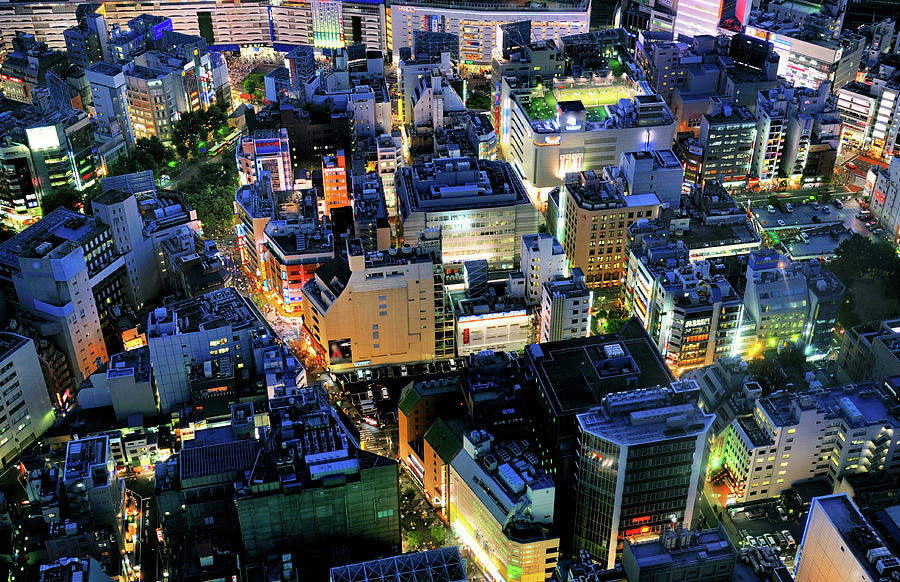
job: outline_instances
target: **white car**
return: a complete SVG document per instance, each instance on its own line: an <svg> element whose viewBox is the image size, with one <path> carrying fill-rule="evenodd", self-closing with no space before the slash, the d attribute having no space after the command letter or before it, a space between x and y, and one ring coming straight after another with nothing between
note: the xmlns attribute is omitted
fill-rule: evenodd
<svg viewBox="0 0 900 582"><path fill-rule="evenodd" d="M782 227L786 226L785 220L779 219L777 221L778 226Z"/></svg>
<svg viewBox="0 0 900 582"><path fill-rule="evenodd" d="M775 213L776 211L776 210L775 206L770 204L770 205L767 206L767 211L770 213Z"/></svg>
<svg viewBox="0 0 900 582"><path fill-rule="evenodd" d="M408 376L408 369L406 365L402 365L400 369L401 376L404 377Z"/></svg>

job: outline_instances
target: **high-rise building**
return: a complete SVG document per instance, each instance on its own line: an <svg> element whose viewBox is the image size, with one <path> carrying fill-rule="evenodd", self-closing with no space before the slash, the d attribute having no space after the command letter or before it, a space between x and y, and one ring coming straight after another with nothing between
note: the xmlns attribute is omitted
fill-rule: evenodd
<svg viewBox="0 0 900 582"><path fill-rule="evenodd" d="M891 572L900 571L900 560L886 545L882 538L869 523L846 493L813 498L802 537L798 547L793 578L798 582L834 582L850 580L873 582L884 579Z"/></svg>
<svg viewBox="0 0 900 582"><path fill-rule="evenodd" d="M461 4L445 0L425 2L418 0L408 0L400 4L391 6L391 24L392 48L395 61L398 59L402 48L413 48L414 32L423 30L456 34L459 39L459 59L465 64L473 64L477 66L489 66L495 49L501 41L497 33L498 25L520 21L531 21L532 40L557 41L563 36L588 32L590 4L580 0L568 0L545 6L531 6L513 9L505 5Z"/></svg>
<svg viewBox="0 0 900 582"><path fill-rule="evenodd" d="M712 364L715 359L734 353L743 309L742 299L733 289L722 273L716 273L715 266L704 260L691 262L689 251L682 241L669 241L665 233L637 233L630 240L626 278L623 290L623 301L629 314L638 317L677 376L684 370Z"/></svg>
<svg viewBox="0 0 900 582"><path fill-rule="evenodd" d="M92 558L81 558L67 557L40 566L40 577L39 582L60 582L72 580L80 580L84 582L113 582L113 579L106 575L101 568L101 564Z"/></svg>
<svg viewBox="0 0 900 582"><path fill-rule="evenodd" d="M98 14L94 11L95 7L89 4L81 4L76 9L77 26L66 29L63 33L65 41L67 57L72 64L78 65L85 69L94 64L103 61L112 62L112 55L109 44L109 34L106 20L103 14Z"/></svg>
<svg viewBox="0 0 900 582"><path fill-rule="evenodd" d="M574 267L569 277L559 277L543 283L540 313L540 331L539 341L543 343L590 336L592 294L584 283L584 276L580 268Z"/></svg>
<svg viewBox="0 0 900 582"><path fill-rule="evenodd" d="M389 134L381 134L376 141L377 171L382 180L384 191L385 204L391 217L397 217L398 209L394 176L404 164L403 150L399 130Z"/></svg>
<svg viewBox="0 0 900 582"><path fill-rule="evenodd" d="M290 85L292 89L297 89L304 88L306 84L316 72L316 62L313 46L301 45L295 47L285 55L284 62L289 73Z"/></svg>
<svg viewBox="0 0 900 582"><path fill-rule="evenodd" d="M618 169L618 176L624 180L626 194L630 196L634 195L652 193L656 194L664 208L680 208L684 171L681 163L671 149L659 149L648 151L623 152Z"/></svg>
<svg viewBox="0 0 900 582"><path fill-rule="evenodd" d="M271 220L265 228L265 243L268 260L266 282L285 309L291 311L301 305L303 285L313 277L316 270L334 257L334 242L331 228L315 219L300 216L296 218Z"/></svg>
<svg viewBox="0 0 900 582"><path fill-rule="evenodd" d="M792 343L806 346L807 355L826 353L834 337L833 330L846 287L834 275L815 260L805 264L793 263L776 251L769 249L751 252L747 270L747 282L744 294L744 317L742 323L741 338L750 338L751 345L740 345L740 353L759 353L762 349Z"/></svg>
<svg viewBox="0 0 900 582"><path fill-rule="evenodd" d="M42 375L36 372L40 367L34 341L16 334L3 332L0 336L0 383L9 394L5 397L7 405L4 411L4 418L0 423L0 462L7 467L14 458L23 452L49 429L55 420L54 410L49 398L48 388Z"/></svg>
<svg viewBox="0 0 900 582"><path fill-rule="evenodd" d="M329 215L333 209L351 206L350 191L348 184L348 171L344 150L338 150L335 155L322 155L322 176L324 187L324 196L326 208L326 214Z"/></svg>
<svg viewBox="0 0 900 582"><path fill-rule="evenodd" d="M605 179L592 170L568 174L562 189L550 193L547 215L550 230L562 244L570 267L578 267L584 272L586 284L590 287L611 287L620 285L627 264L625 241L626 229L637 220L657 218L660 208L660 200L653 192L626 196L616 183Z"/></svg>
<svg viewBox="0 0 900 582"><path fill-rule="evenodd" d="M158 137L164 143L171 144L173 127L178 118L178 109L176 103L176 94L182 90L180 71L176 68L156 69L133 64L126 69L126 96L135 139L140 138Z"/></svg>
<svg viewBox="0 0 900 582"><path fill-rule="evenodd" d="M847 329L842 335L840 349L836 359L838 367L850 380L855 382L865 379L878 381L895 376L900 376L900 319L893 319Z"/></svg>
<svg viewBox="0 0 900 582"><path fill-rule="evenodd" d="M640 581L656 579L660 577L688 582L730 582L735 579L738 552L721 526L715 529L701 530L667 529L659 534L658 539L632 543L626 539L622 559L622 567L628 580ZM754 559L753 563L759 568L759 562Z"/></svg>
<svg viewBox="0 0 900 582"><path fill-rule="evenodd" d="M538 232L538 214L530 202L522 182L509 163L469 158L446 158L423 162L416 162L413 166L401 168L395 175L395 186L405 241L412 243L428 229L440 228L442 239L442 263L459 263L470 260L486 259L491 272L511 271L520 264L521 235Z"/></svg>
<svg viewBox="0 0 900 582"><path fill-rule="evenodd" d="M556 489L551 476L541 469L532 443L522 440L501 441L482 429L464 434L462 448L450 463L449 504L448 517L454 531L468 547L476 548L474 557L494 579L516 582L547 579L549 566L558 560L560 541L553 527L553 519Z"/></svg>
<svg viewBox="0 0 900 582"><path fill-rule="evenodd" d="M353 206L354 236L360 240L365 251L387 251L392 242L391 226L386 205L382 179L376 172L370 172L365 174L355 175L353 179Z"/></svg>
<svg viewBox="0 0 900 582"><path fill-rule="evenodd" d="M235 399L239 385L248 382L254 363L252 342L256 339L267 335L267 326L251 301L241 295L233 288L227 287L196 297L187 299L154 309L148 316L147 335L160 411L164 414L177 409L179 405L190 404L207 414L213 414Z"/></svg>
<svg viewBox="0 0 900 582"><path fill-rule="evenodd" d="M710 112L703 116L701 121L699 141L703 150L703 164L700 184L710 181L719 182L727 188L739 188L746 185L756 140L757 122L750 110L742 106L734 106L718 101L714 101Z"/></svg>
<svg viewBox="0 0 900 582"><path fill-rule="evenodd" d="M126 69L121 64L105 63L96 63L85 69L85 77L90 86L95 114L96 126L95 135L98 142L122 141L127 148L133 147L135 140L129 110L126 83Z"/></svg>
<svg viewBox="0 0 900 582"><path fill-rule="evenodd" d="M256 130L250 136L243 136L235 151L235 156L241 185L255 184L264 170L270 174L272 191L294 190L293 168L290 157L290 147L287 130L283 128L279 130Z"/></svg>
<svg viewBox="0 0 900 582"><path fill-rule="evenodd" d="M263 173L255 183L239 188L235 195L235 213L238 219L237 232L237 240L241 256L241 261L245 269L252 278L265 287L268 274L268 253L266 245L265 229L271 219L276 218L276 203L269 174Z"/></svg>
<svg viewBox="0 0 900 582"><path fill-rule="evenodd" d="M560 243L550 233L536 233L522 236L521 268L525 281L525 300L528 305L536 305L541 303L544 283L559 278L565 277L567 273L566 255Z"/></svg>
<svg viewBox="0 0 900 582"><path fill-rule="evenodd" d="M70 186L78 190L83 190L93 185L97 178L97 160L94 153L95 147L93 125L89 116L83 111L72 110L68 112L57 112L43 116L41 120L30 123L25 129L26 141L32 155L32 160L35 170L35 180L42 195L57 187Z"/></svg>
<svg viewBox="0 0 900 582"><path fill-rule="evenodd" d="M416 362L452 357L454 353L452 310L446 301L443 285L443 269L431 250L407 246L385 252L365 253L359 241L350 240L348 258L338 257L322 265L303 287L304 315L304 329L318 355L333 368L348 367L361 362L373 365Z"/></svg>
<svg viewBox="0 0 900 582"><path fill-rule="evenodd" d="M30 151L26 144L18 143L8 138L0 147L0 211L7 220L28 221L36 214L40 206L38 191L35 185L35 170Z"/></svg>
<svg viewBox="0 0 900 582"><path fill-rule="evenodd" d="M699 386L695 381L674 382L671 387L658 387L608 394L598 407L577 416L579 431L574 549L584 550L594 559L613 567L625 539L632 542L650 539L669 529L691 528L699 509L697 503L705 479L708 451L708 433L715 416L703 412L698 406Z"/></svg>
<svg viewBox="0 0 900 582"><path fill-rule="evenodd" d="M873 383L868 383L817 389L794 394L781 393L757 399L751 416L737 416L725 429L722 451L722 463L735 478L737 502L745 502L776 497L796 482L819 477L834 486L843 475L881 471L893 472L900 468L900 447L889 436L900 427L900 417L892 407L891 394Z"/></svg>
<svg viewBox="0 0 900 582"><path fill-rule="evenodd" d="M64 52L50 49L46 43L38 41L33 34L24 33L18 26L10 26L2 30L16 32L7 36L11 39L12 51L6 54L0 69L0 85L7 100L30 104L33 103L35 88L41 85L46 85L47 72L62 73L66 65L66 57Z"/></svg>
<svg viewBox="0 0 900 582"><path fill-rule="evenodd" d="M74 516L90 515L96 524L108 526L119 532L119 540L121 540L122 513L125 501L125 481L119 478L116 469L116 464L111 451L109 437L105 435L71 440L67 443L63 479L63 483L70 510Z"/></svg>
<svg viewBox="0 0 900 582"><path fill-rule="evenodd" d="M869 169L863 195L868 197L872 214L879 222L890 240L894 242L900 240L900 157L892 157L888 168L883 168L873 164Z"/></svg>

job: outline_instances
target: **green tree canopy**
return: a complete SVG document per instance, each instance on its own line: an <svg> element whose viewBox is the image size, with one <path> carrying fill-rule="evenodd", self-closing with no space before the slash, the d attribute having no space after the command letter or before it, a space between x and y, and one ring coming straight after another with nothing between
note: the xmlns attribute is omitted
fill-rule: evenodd
<svg viewBox="0 0 900 582"><path fill-rule="evenodd" d="M55 187L49 192L43 195L41 199L41 207L44 215L45 215L60 207L64 207L74 211L79 209L83 199L81 193L70 184L67 184Z"/></svg>

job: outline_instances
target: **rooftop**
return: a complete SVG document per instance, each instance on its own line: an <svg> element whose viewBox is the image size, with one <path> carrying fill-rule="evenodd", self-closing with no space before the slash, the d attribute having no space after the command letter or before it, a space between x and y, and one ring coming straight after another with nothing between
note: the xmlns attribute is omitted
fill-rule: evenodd
<svg viewBox="0 0 900 582"><path fill-rule="evenodd" d="M332 568L330 572L330 582L395 582L401 580L414 580L424 582L467 582L465 564L460 555L458 546L449 546L442 548L418 552L412 552L387 558Z"/></svg>
<svg viewBox="0 0 900 582"><path fill-rule="evenodd" d="M107 436L92 437L69 441L67 447L64 476L65 481L76 479L84 479L92 475L92 468L98 465L105 465L107 461L107 454L109 450L109 441Z"/></svg>
<svg viewBox="0 0 900 582"><path fill-rule="evenodd" d="M23 336L14 333L0 332L0 361L4 360L10 356L31 340Z"/></svg>
<svg viewBox="0 0 900 582"><path fill-rule="evenodd" d="M0 244L0 264L14 271L19 269L19 257L42 256L65 242L80 244L90 238L103 228L99 222L74 211L63 208L57 208L43 218L15 236Z"/></svg>
<svg viewBox="0 0 900 582"><path fill-rule="evenodd" d="M107 378L134 376L135 382L149 383L150 379L150 355L148 346L143 346L136 349L119 353L112 356L108 367Z"/></svg>
<svg viewBox="0 0 900 582"><path fill-rule="evenodd" d="M540 383L548 395L551 405L559 415L579 413L600 403L606 394L632 388L667 385L674 380L668 367L656 347L650 339L639 320L632 318L618 333L530 345L525 351L528 360L534 369Z"/></svg>
<svg viewBox="0 0 900 582"><path fill-rule="evenodd" d="M195 332L206 329L214 329L229 325L235 330L263 325L258 312L249 300L243 296L234 288L228 287L212 291L203 295L176 302L156 309L151 312L148 323L148 338L161 337Z"/></svg>
<svg viewBox="0 0 900 582"><path fill-rule="evenodd" d="M684 530L667 530L662 532L658 540L635 543L626 542L637 566L641 572L641 576L648 575L650 571L716 560L735 560L737 552L722 529L710 529L693 532Z"/></svg>
<svg viewBox="0 0 900 582"><path fill-rule="evenodd" d="M398 404L398 409L405 414L409 415L421 399L442 394L448 394L457 392L461 393L462 389L458 377L446 377L424 380L415 380L406 385L403 389Z"/></svg>
<svg viewBox="0 0 900 582"><path fill-rule="evenodd" d="M840 419L851 428L859 428L876 424L900 428L900 410L876 383L868 382L828 388L824 388L799 394L778 393L758 400L757 405L765 411L777 427L795 426L799 421L801 412L812 410L823 412L826 419Z"/></svg>
<svg viewBox="0 0 900 582"><path fill-rule="evenodd" d="M616 183L605 179L597 172L592 169L579 172L566 174L564 188L570 194L577 205L585 210L592 211L621 208L633 208L659 205L660 201L656 194L651 193L626 196Z"/></svg>

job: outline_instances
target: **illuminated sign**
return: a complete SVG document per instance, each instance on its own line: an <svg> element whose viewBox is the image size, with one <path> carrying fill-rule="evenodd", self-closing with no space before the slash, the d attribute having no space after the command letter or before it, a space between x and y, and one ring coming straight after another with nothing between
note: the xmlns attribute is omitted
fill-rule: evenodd
<svg viewBox="0 0 900 582"><path fill-rule="evenodd" d="M39 150L52 149L60 147L60 141L56 126L47 126L43 127L26 128L26 134L29 147L33 150Z"/></svg>
<svg viewBox="0 0 900 582"><path fill-rule="evenodd" d="M561 179L565 179L566 174L569 173L580 172L583 168L583 152L577 152L571 153L560 154L559 158L558 177Z"/></svg>
<svg viewBox="0 0 900 582"><path fill-rule="evenodd" d="M465 328L462 335L464 344L469 344L470 340L470 332L469 328Z"/></svg>
<svg viewBox="0 0 900 582"><path fill-rule="evenodd" d="M464 316L458 317L458 322L463 322L485 320L496 319L510 317L524 316L527 314L526 310L513 310L511 311ZM465 336L468 331L468 328L463 330Z"/></svg>
<svg viewBox="0 0 900 582"><path fill-rule="evenodd" d="M410 6L399 6L395 8L400 12L409 13L413 13L415 12L415 8Z"/></svg>

